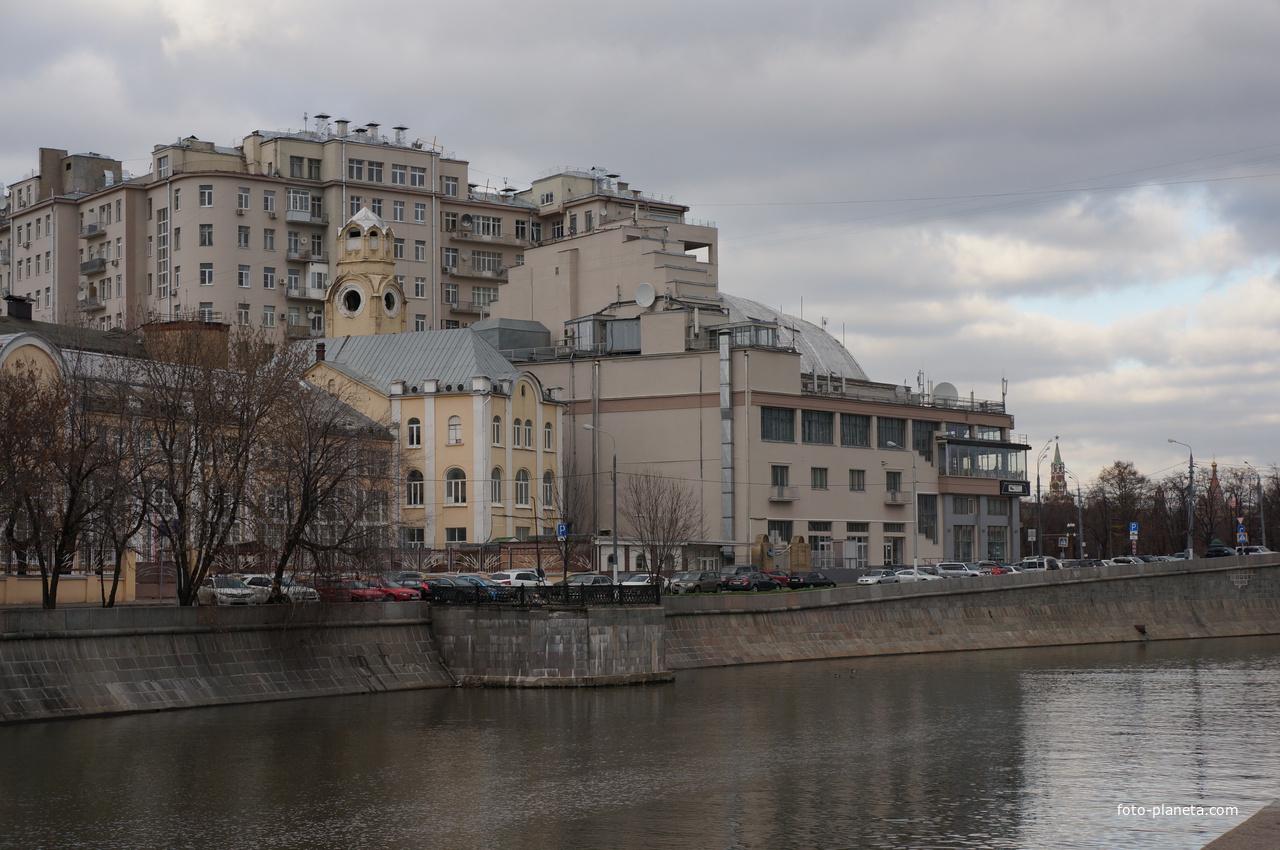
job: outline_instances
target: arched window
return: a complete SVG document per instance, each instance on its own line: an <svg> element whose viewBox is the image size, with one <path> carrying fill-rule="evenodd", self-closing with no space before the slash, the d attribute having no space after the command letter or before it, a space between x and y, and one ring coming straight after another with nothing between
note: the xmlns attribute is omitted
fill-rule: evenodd
<svg viewBox="0 0 1280 850"><path fill-rule="evenodd" d="M503 486L502 469L495 466L491 472L490 481L490 495L492 503L497 504L501 504L503 500Z"/></svg>
<svg viewBox="0 0 1280 850"><path fill-rule="evenodd" d="M492 420L492 444L499 447L502 443L502 417L495 415Z"/></svg>
<svg viewBox="0 0 1280 850"><path fill-rule="evenodd" d="M409 418L407 425L407 432L408 446L413 447L419 447L422 443L422 430L421 421L417 418Z"/></svg>
<svg viewBox="0 0 1280 850"><path fill-rule="evenodd" d="M544 426L544 450L551 451L554 449L554 443L553 428L551 423L547 422Z"/></svg>
<svg viewBox="0 0 1280 850"><path fill-rule="evenodd" d="M447 424L447 439L449 445L458 445L462 443L462 422L460 417L455 415L450 417Z"/></svg>
<svg viewBox="0 0 1280 850"><path fill-rule="evenodd" d="M530 504L530 475L527 469L522 469L517 472L515 480L515 497L516 505L522 507L528 507Z"/></svg>
<svg viewBox="0 0 1280 850"><path fill-rule="evenodd" d="M553 507L555 494L554 477L552 471L548 470L544 472L542 480L542 501L544 510Z"/></svg>
<svg viewBox="0 0 1280 850"><path fill-rule="evenodd" d="M533 425L532 420L524 420L524 444L526 448L534 448L535 446L533 439Z"/></svg>
<svg viewBox="0 0 1280 850"><path fill-rule="evenodd" d="M424 502L424 481L423 472L416 470L411 470L407 475L405 499L406 507L423 506Z"/></svg>
<svg viewBox="0 0 1280 850"><path fill-rule="evenodd" d="M521 420L517 418L513 420L513 428L512 443L513 447L518 448L523 444L521 440L522 434Z"/></svg>
<svg viewBox="0 0 1280 850"><path fill-rule="evenodd" d="M446 472L445 481L446 485L445 494L445 504L450 505L459 505L466 504L466 474L462 469L452 468Z"/></svg>

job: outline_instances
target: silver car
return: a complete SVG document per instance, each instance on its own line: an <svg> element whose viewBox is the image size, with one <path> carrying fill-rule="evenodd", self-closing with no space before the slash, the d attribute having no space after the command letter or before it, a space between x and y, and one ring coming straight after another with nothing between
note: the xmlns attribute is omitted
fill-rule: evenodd
<svg viewBox="0 0 1280 850"><path fill-rule="evenodd" d="M248 605L254 603L255 593L244 582L236 578L223 576L208 577L197 590L197 601L199 605Z"/></svg>
<svg viewBox="0 0 1280 850"><path fill-rule="evenodd" d="M857 579L857 584L862 585L870 585L890 583L898 583L901 581L894 570L890 569L878 569L869 571Z"/></svg>
<svg viewBox="0 0 1280 850"><path fill-rule="evenodd" d="M669 584L669 593L695 593L710 592L715 593L721 590L719 573L706 571L679 572Z"/></svg>

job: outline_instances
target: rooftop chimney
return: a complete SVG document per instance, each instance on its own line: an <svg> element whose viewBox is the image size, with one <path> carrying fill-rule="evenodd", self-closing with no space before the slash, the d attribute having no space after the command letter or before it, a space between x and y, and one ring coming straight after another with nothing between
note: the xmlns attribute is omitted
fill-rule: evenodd
<svg viewBox="0 0 1280 850"><path fill-rule="evenodd" d="M345 119L338 119L334 122L337 128L337 133L338 137L343 138L347 137L348 131L349 120Z"/></svg>
<svg viewBox="0 0 1280 850"><path fill-rule="evenodd" d="M323 342L317 342L315 347L316 361L317 363L325 361L326 349L326 344Z"/></svg>
<svg viewBox="0 0 1280 850"><path fill-rule="evenodd" d="M365 125L368 130L369 136L372 140L377 140L380 138L378 132L380 124L376 122L370 122Z"/></svg>
<svg viewBox="0 0 1280 850"><path fill-rule="evenodd" d="M401 125L393 128L395 132L394 141L396 145L405 145L405 132L409 129L402 125Z"/></svg>

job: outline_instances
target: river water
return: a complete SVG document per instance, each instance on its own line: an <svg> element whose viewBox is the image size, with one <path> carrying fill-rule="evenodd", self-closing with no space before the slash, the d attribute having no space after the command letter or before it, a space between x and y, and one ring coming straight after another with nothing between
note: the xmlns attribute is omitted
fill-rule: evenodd
<svg viewBox="0 0 1280 850"><path fill-rule="evenodd" d="M459 689L333 698L0 728L0 848L384 849L425 848L821 848L1199 848L1280 795L1280 638L1247 638L853 659L680 672L673 684L609 689L546 691ZM1170 812L1156 807L1203 807L1204 813Z"/></svg>

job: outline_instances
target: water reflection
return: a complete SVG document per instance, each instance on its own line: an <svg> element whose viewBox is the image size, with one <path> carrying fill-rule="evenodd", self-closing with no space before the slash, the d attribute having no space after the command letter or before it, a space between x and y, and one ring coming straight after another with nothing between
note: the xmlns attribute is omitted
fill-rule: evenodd
<svg viewBox="0 0 1280 850"><path fill-rule="evenodd" d="M520 848L1017 848L1118 847L1198 848L1276 796L1276 717L1280 704L1280 639L1268 638L860 659L684 672L673 685L581 691L451 690L305 701L0 729L0 848ZM1135 818L1117 815L1117 804L1238 805L1238 817Z"/></svg>

